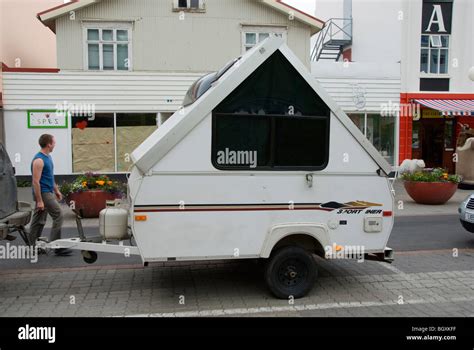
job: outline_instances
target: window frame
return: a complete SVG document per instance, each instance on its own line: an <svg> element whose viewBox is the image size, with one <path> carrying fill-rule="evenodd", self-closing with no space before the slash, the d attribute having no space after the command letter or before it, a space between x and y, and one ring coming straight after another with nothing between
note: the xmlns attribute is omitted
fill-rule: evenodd
<svg viewBox="0 0 474 350"><path fill-rule="evenodd" d="M84 70L91 72L129 72L133 70L133 60L132 56L133 50L133 26L131 22L85 22L83 25L83 54ZM118 45L122 44L128 45L128 54L129 66L125 69L118 69L117 65ZM99 69L89 69L89 51L88 44L99 44ZM113 51L114 69L104 69L103 62L103 44L108 45L113 45ZM125 29L128 33L128 41L117 41L117 31ZM113 41L106 41L102 40L102 32L105 30L113 30ZM94 29L99 31L99 40L90 41L88 38L88 30L94 30Z"/></svg>
<svg viewBox="0 0 474 350"><path fill-rule="evenodd" d="M100 111L96 111L94 115L98 115L111 114L113 117L113 127L114 139L113 143L114 155L114 170L110 172L106 172L94 171L100 174L130 174L130 172L118 170L118 159L119 155L118 151L117 134L117 124L118 115L123 114L130 114L143 115L145 114L156 115L157 129L161 127L165 121L171 117L174 113L169 111L163 112L150 111L144 110L146 111L128 112L120 112ZM69 113L68 139L70 140L69 147L70 163L71 175L80 175L85 173L83 172L75 172L74 169L73 144L72 130L74 129L73 120L74 117L82 117L79 115L74 115L74 113ZM164 114L169 114L165 120Z"/></svg>
<svg viewBox="0 0 474 350"><path fill-rule="evenodd" d="M246 171L257 172L276 172L307 171L312 172L321 171L327 168L330 158L330 139L331 113L327 116L313 116L277 115L272 114L260 115L247 114L229 113L220 113L212 111L212 124L211 157L211 162L214 168L221 171L229 171L242 172ZM269 137L270 141L269 150L269 164L266 166L258 166L254 169L244 165L223 165L217 163L217 152L219 151L216 144L217 126L217 119L219 116L248 117L255 116L256 118L260 118L264 117L268 119L270 124L270 133ZM326 150L324 162L321 166L275 166L276 138L276 120L280 118L283 119L301 119L326 120L326 133L325 148Z"/></svg>
<svg viewBox="0 0 474 350"><path fill-rule="evenodd" d="M185 7L180 7L179 4L179 0L173 0L173 12L182 12L180 11L189 12L202 13L206 12L206 4L205 0L198 0L199 2L199 6L197 7L191 7L192 0L186 0L187 2L187 6Z"/></svg>
<svg viewBox="0 0 474 350"><path fill-rule="evenodd" d="M419 59L420 67L420 75L423 77L437 77L442 76L444 77L449 76L449 61L450 55L451 35L447 34L422 34L420 42L420 61ZM446 72L441 72L441 55L444 50L447 52L446 61ZM427 51L427 63L426 72L422 71L422 63L421 59L424 51ZM432 73L431 71L432 65L432 55L437 53L436 72ZM440 46L434 46L435 42L434 37L439 38ZM427 36L427 46L422 46L423 38ZM443 37L447 39L447 45L443 47Z"/></svg>
<svg viewBox="0 0 474 350"><path fill-rule="evenodd" d="M258 45L262 41L259 41L259 36L262 34L269 34L269 35L273 34L280 35L285 42L287 42L287 32L288 28L283 26L256 26L242 25L241 38L241 51L243 55L248 51L247 48L250 49ZM247 44L246 39L246 34L256 34L256 44Z"/></svg>

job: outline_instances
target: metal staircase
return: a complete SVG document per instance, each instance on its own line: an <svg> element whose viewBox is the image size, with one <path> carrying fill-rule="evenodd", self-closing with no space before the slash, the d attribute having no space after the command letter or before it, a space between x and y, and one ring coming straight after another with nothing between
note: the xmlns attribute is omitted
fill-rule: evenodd
<svg viewBox="0 0 474 350"><path fill-rule="evenodd" d="M352 45L352 18L332 18L327 21L322 29L318 34L315 46L311 54L311 60L315 61L324 60L331 60L338 61L340 58L344 50Z"/></svg>

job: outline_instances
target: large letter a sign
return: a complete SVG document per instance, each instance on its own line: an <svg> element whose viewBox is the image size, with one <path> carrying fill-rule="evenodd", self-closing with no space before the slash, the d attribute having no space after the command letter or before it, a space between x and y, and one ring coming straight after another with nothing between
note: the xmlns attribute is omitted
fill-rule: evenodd
<svg viewBox="0 0 474 350"><path fill-rule="evenodd" d="M423 4L422 31L423 34L451 34L452 14L452 7L453 3L448 1L442 1L424 0Z"/></svg>

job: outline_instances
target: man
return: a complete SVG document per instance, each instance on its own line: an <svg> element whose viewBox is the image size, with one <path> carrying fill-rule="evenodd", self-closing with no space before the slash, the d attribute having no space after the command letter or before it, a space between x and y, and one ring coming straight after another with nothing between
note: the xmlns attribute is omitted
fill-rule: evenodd
<svg viewBox="0 0 474 350"><path fill-rule="evenodd" d="M50 242L61 239L61 230L63 222L63 215L58 201L62 200L62 196L57 185L54 180L54 168L53 161L50 155L54 150L56 143L54 136L47 134L43 134L39 139L39 143L41 150L34 157L31 164L33 192L33 197L36 203L35 211L32 220L30 232L30 240L33 245L39 237L40 237L47 219L48 212L53 220L53 224L50 236ZM72 251L69 249L55 249L55 255L69 255Z"/></svg>

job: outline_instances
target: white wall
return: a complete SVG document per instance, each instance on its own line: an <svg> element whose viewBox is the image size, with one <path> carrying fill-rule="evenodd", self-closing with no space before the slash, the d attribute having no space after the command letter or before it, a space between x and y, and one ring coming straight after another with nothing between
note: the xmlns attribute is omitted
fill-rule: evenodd
<svg viewBox="0 0 474 350"><path fill-rule="evenodd" d="M401 57L400 51L401 45L402 26L403 22L399 20L399 13L402 9L402 0L385 0L381 1L367 0L353 0L353 35L352 58L353 62L389 62L394 63L400 61Z"/></svg>
<svg viewBox="0 0 474 350"><path fill-rule="evenodd" d="M31 171L30 167L32 158L39 150L38 140L41 135L45 133L54 135L56 139L56 147L52 155L55 167L55 175L68 174L72 173L71 162L71 138L69 129L28 129L27 124L27 111L4 111L6 141L5 145L10 158L13 164L16 168L16 175L31 175Z"/></svg>
<svg viewBox="0 0 474 350"><path fill-rule="evenodd" d="M352 56L352 61L357 62L372 62L395 63L400 61L401 57L400 53L402 29L402 21L399 20L399 13L402 9L402 0L352 0L353 33ZM315 15L321 19L326 21L332 18L344 18L347 14L348 4L350 7L350 0L316 0L316 6Z"/></svg>
<svg viewBox="0 0 474 350"><path fill-rule="evenodd" d="M330 95L346 113L369 112L376 113L380 113L386 108L389 103L398 104L400 99L401 84L400 81L400 65L395 63L376 64L374 63L350 63L346 68L342 62L313 62L313 66L312 75L317 79ZM359 93L364 93L364 102L363 106L359 105L356 98Z"/></svg>
<svg viewBox="0 0 474 350"><path fill-rule="evenodd" d="M343 4L344 0L315 0L315 17L316 17L324 21L330 20L328 19L332 18L339 18L343 17Z"/></svg>
<svg viewBox="0 0 474 350"><path fill-rule="evenodd" d="M457 93L474 93L474 83L468 79L468 71L474 64L474 1L470 0L455 0L453 8L453 22L450 47L449 53L450 57L450 63L447 77L450 77L450 92ZM421 34L422 4L422 0L404 0L404 12L406 13L408 20L403 28L403 36L402 57L403 61L402 82L402 88L404 92L419 92L420 76L420 44ZM453 65L456 58L458 66ZM439 74L434 77L444 77Z"/></svg>
<svg viewBox="0 0 474 350"><path fill-rule="evenodd" d="M299 21L290 20L288 15L255 0L206 0L206 13L187 13L183 20L178 12L172 12L172 0L102 0L101 2L77 11L75 20L70 20L69 16L64 16L56 20L58 67L64 70L84 70L83 21L93 20L104 21L124 21L133 23L132 54L132 66L134 71L165 71L188 72L214 71L219 69L230 60L242 54L242 33L244 24L257 26L268 25L287 28L288 45L309 68L310 62L310 48L309 43L311 31L309 26Z"/></svg>

